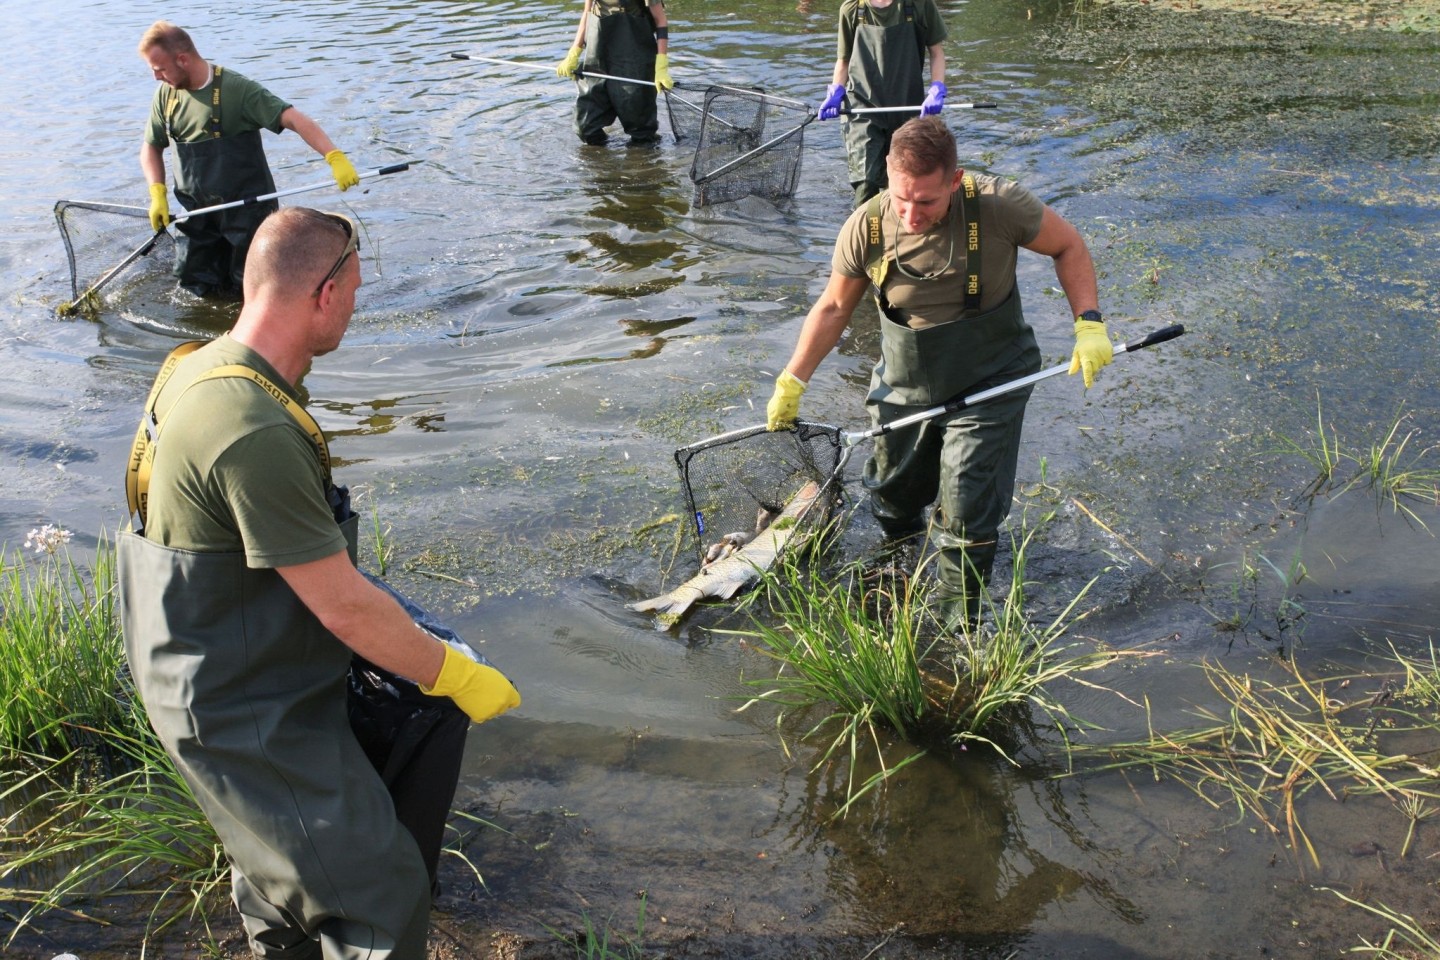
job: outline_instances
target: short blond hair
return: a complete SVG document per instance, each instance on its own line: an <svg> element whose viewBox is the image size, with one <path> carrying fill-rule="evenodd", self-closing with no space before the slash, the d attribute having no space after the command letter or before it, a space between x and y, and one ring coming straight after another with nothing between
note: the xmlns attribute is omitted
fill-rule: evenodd
<svg viewBox="0 0 1440 960"><path fill-rule="evenodd" d="M157 48L173 57L183 53L198 57L198 52L190 35L183 28L164 20L158 20L150 26L142 36L137 50L143 58L151 49Z"/></svg>

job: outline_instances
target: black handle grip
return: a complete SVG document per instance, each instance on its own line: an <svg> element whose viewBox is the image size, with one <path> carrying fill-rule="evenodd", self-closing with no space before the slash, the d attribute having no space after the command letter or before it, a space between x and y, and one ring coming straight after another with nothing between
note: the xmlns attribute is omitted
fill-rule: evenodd
<svg viewBox="0 0 1440 960"><path fill-rule="evenodd" d="M989 102L972 103L971 106L974 109L985 109L996 108L999 106L995 103Z"/></svg>
<svg viewBox="0 0 1440 960"><path fill-rule="evenodd" d="M1174 324L1153 332L1141 338L1124 344L1124 352L1129 352L1141 349L1177 338L1186 332L1183 324Z"/></svg>
<svg viewBox="0 0 1440 960"><path fill-rule="evenodd" d="M397 172L408 170L411 165L411 161L405 162L382 167L377 170L377 175L381 176Z"/></svg>
<svg viewBox="0 0 1440 960"><path fill-rule="evenodd" d="M450 55L452 58L462 60L467 60L471 59L469 55L464 53L452 52Z"/></svg>

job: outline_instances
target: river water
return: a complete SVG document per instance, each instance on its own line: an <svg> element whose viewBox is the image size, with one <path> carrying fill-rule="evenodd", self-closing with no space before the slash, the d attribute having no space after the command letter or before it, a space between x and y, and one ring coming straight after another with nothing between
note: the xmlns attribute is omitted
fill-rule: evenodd
<svg viewBox="0 0 1440 960"><path fill-rule="evenodd" d="M153 18L181 18L207 57L262 81L317 119L362 170L410 159L424 162L353 191L293 198L355 214L364 223L364 283L350 336L305 379L345 480L384 531L392 580L442 613L518 681L524 707L472 733L457 806L495 823L464 844L486 885L447 857L437 936L481 956L493 930L544 941L594 920L633 934L643 890L648 941L678 956L765 956L889 956L1321 957L1384 934L1384 925L1319 889L1329 886L1434 922L1440 828L1422 823L1409 858L1396 858L1407 824L1386 802L1306 798L1322 866L1306 868L1258 824L1145 776L1050 779L1056 755L1037 746L1018 768L981 755L928 756L844 821L829 822L845 777L768 716L734 710L767 662L713 628L745 624L724 607L667 633L623 607L687 576L694 558L677 545L675 447L757 421L810 300L819 292L849 193L837 126L810 124L795 199L692 207L688 146L581 148L569 127L573 87L548 72L451 59L454 51L550 66L567 50L577 4L260 0L242 5L54 1L10 19L0 203L0 363L0 540L12 550L45 521L74 530L79 553L125 522L121 478L134 421L156 367L178 337L223 331L234 310L123 288L95 320L56 318L70 283L51 208L59 198L145 203L135 155L153 84L133 45ZM1273 677L1277 650L1308 668L1362 670L1387 643L1419 656L1435 623L1435 538L1361 491L1312 507L1300 496L1316 472L1283 446L1325 424L1358 448L1379 441L1398 417L1419 455L1435 436L1440 196L1440 59L1434 38L1148 8L1083 13L1051 2L945 0L952 101L995 100L995 111L949 112L966 165L1017 177L1080 227L1095 255L1112 336L1128 339L1182 321L1185 338L1117 361L1088 395L1069 377L1038 386L1026 425L1021 488L1060 513L1031 556L1037 594L1064 597L1098 576L1084 640L1164 654L1101 679L1130 700L1078 688L1061 694L1104 740L1142 737L1148 723L1179 730L1212 701L1199 661ZM742 82L809 101L822 94L833 55L835 3L681 1L672 6L673 75L684 83ZM868 305L804 397L805 416L857 429L877 333ZM1048 365L1067 356L1071 326L1045 261L1028 257L1019 280ZM28 952L132 955L136 934L54 922ZM295 137L266 138L279 187L323 181L329 172ZM1292 592L1234 572L1257 557L1310 573ZM863 553L877 538L862 510L838 550ZM1272 616L1286 595L1305 606L1305 628ZM1218 631L1215 622L1254 601L1243 630ZM1370 842L1392 855L1353 857Z"/></svg>

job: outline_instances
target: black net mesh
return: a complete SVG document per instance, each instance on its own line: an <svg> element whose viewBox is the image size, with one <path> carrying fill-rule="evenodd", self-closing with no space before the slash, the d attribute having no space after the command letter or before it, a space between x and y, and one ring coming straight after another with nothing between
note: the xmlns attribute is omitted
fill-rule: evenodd
<svg viewBox="0 0 1440 960"><path fill-rule="evenodd" d="M690 175L694 185L693 205L699 206L736 200L750 195L777 200L793 196L798 180L803 146L803 129L815 117L812 108L800 102L768 95L757 89L713 85L706 91L697 148Z"/></svg>
<svg viewBox="0 0 1440 960"><path fill-rule="evenodd" d="M683 82L677 82L674 88L663 92L672 131L677 143L696 143L699 139L704 113L704 97L706 88L689 85Z"/></svg>
<svg viewBox="0 0 1440 960"><path fill-rule="evenodd" d="M147 208L95 202L61 200L55 204L55 216L67 253L73 298L77 298L136 252L155 233L150 228ZM107 288L134 277L138 271L168 274L173 266L175 255L173 238L168 232L160 235L153 247L143 255L137 256L106 283Z"/></svg>
<svg viewBox="0 0 1440 960"><path fill-rule="evenodd" d="M837 428L801 420L794 430L769 432L763 425L727 433L681 449L674 453L697 538L700 559L721 539L734 532L754 533L773 514L779 513L809 479L822 483L821 509L807 512L807 522L824 523L839 497L842 470L848 454Z"/></svg>

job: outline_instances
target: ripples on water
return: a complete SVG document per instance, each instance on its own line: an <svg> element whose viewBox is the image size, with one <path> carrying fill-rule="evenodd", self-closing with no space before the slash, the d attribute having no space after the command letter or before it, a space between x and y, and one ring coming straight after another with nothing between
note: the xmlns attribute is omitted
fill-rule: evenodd
<svg viewBox="0 0 1440 960"><path fill-rule="evenodd" d="M3 138L0 347L9 376L0 392L0 540L12 544L43 520L95 533L119 524L119 479L134 417L157 363L178 338L225 329L225 310L136 297L91 324L52 317L69 288L49 208L59 198L144 202L135 156L152 87L133 45L151 19L182 16L206 55L266 83L317 119L362 169L412 158L422 164L354 191L295 199L357 213L366 228L360 310L344 348L321 360L305 384L362 503L389 523L404 586L428 597L521 682L525 710L475 733L461 799L489 817L502 808L520 839L485 838L475 847L495 898L477 907L522 928L590 902L624 920L640 887L674 924L712 937L882 931L903 920L916 932L993 932L1004 942L1103 944L1145 956L1299 954L1264 916L1315 918L1313 896L1262 868L1274 849L1267 837L1215 838L1213 820L1189 798L1102 781L1054 786L974 759L921 761L889 799L837 826L820 826L840 784L809 746L782 752L769 717L732 712L762 664L701 615L677 637L620 607L689 571L670 524L634 543L635 528L678 509L673 448L757 420L819 283L849 197L837 127L810 124L796 199L691 209L686 147L581 149L569 127L573 88L546 72L451 60L453 50L550 66L566 52L578 4L259 2L233 8L59 1L11 24L9 136ZM1254 24L1248 44L1199 19L1161 35L1133 16L1069 26L1051 7L946 1L953 99L995 99L1000 110L952 116L965 163L1016 176L1081 226L1097 258L1113 334L1128 338L1177 320L1192 330L1184 340L1116 363L1088 398L1068 379L1041 386L1032 402L1020 471L1083 498L1119 535L1106 538L1073 507L1036 559L1057 593L1098 574L1111 610L1088 631L1118 644L1177 642L1183 659L1214 649L1206 618L1150 576L1128 551L1225 562L1228 543L1266 527L1309 476L1273 450L1314 422L1316 401L1360 443L1404 403L1427 432L1434 417L1436 188L1434 48L1421 41L1328 36L1328 48L1291 47ZM676 79L748 83L813 102L829 80L835 4L685 0L671 8ZM869 307L805 396L806 415L854 428L876 340ZM1021 272L1028 308L1050 361L1068 351L1070 329L1047 266L1030 258ZM1158 669L1115 681L1126 692L1185 709L1194 675ZM328 175L295 137L266 138L280 187ZM1074 704L1120 730L1144 725L1124 704L1080 693ZM1157 947L1156 923L1189 945ZM1380 880L1342 862L1340 880Z"/></svg>

